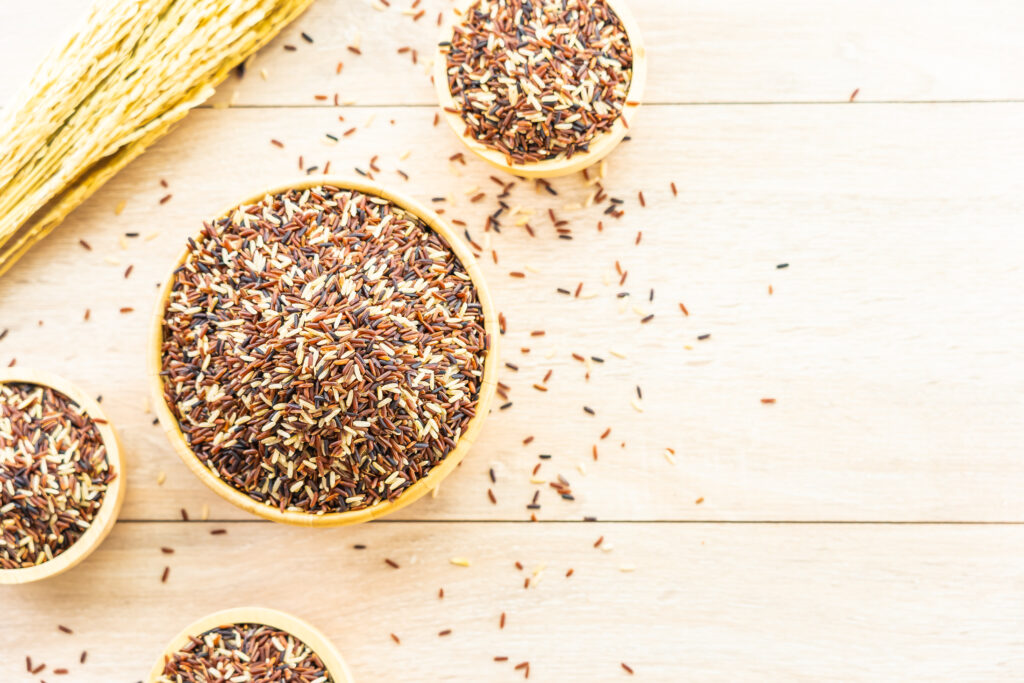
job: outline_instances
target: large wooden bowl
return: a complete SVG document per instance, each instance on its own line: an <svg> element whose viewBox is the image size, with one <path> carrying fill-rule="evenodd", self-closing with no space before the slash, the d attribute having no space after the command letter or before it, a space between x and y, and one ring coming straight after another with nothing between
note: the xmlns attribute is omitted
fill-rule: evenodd
<svg viewBox="0 0 1024 683"><path fill-rule="evenodd" d="M434 55L434 70L433 77L435 89L441 109L440 113L461 141L476 155L498 169L521 177L540 178L564 176L580 171L602 160L621 142L628 132L627 123L631 122L639 106L646 82L647 62L646 49L637 24L625 0L605 0L610 7L621 20L633 51L633 62L631 80L622 115L613 124L612 128L594 138L587 151L575 154L570 158L557 158L521 164L510 164L503 153L482 144L466 133L466 125L461 116L450 111L457 108L448 85L446 56L442 53L440 43L450 40L454 25L460 21L463 13L476 0L464 0L459 4L459 14L449 16L442 29ZM627 124L623 123L622 116L626 117Z"/></svg>
<svg viewBox="0 0 1024 683"><path fill-rule="evenodd" d="M115 524L124 498L125 488L125 467L118 437L100 406L96 401L69 381L59 376L26 368L0 370L0 384L23 383L48 387L68 397L80 406L90 418L103 420L96 425L106 451L107 462L117 475L108 486L99 510L88 529L73 545L53 559L36 566L16 569L0 569L0 584L21 584L40 580L61 574L81 562L101 544Z"/></svg>
<svg viewBox="0 0 1024 683"><path fill-rule="evenodd" d="M240 607L221 611L207 615L186 627L169 643L150 672L148 683L154 683L162 674L166 658L177 652L189 642L189 636L198 636L212 629L233 624L260 624L285 631L302 641L318 655L335 683L349 683L353 680L345 662L330 641L319 631L304 621L286 613L267 608L255 607Z"/></svg>
<svg viewBox="0 0 1024 683"><path fill-rule="evenodd" d="M472 279L484 313L484 325L489 341L475 414L468 423L454 449L424 477L413 484L393 501L384 501L360 510L319 514L295 511L281 511L253 499L215 475L192 451L164 398L161 371L161 348L163 340L163 315L172 287L174 270L185 260L187 248L176 262L162 288L153 317L148 345L147 363L154 406L161 425L176 452L195 475L225 500L251 513L273 521L307 527L329 527L360 523L394 512L414 502L433 489L458 466L473 444L488 413L496 389L498 358L498 330L497 315L481 270L472 253L457 233L428 207L409 197L366 180L319 176L310 176L291 183L271 188L233 204L218 215L223 216L238 206L256 203L265 197L294 189L304 189L326 184L384 198L412 213L445 239Z"/></svg>

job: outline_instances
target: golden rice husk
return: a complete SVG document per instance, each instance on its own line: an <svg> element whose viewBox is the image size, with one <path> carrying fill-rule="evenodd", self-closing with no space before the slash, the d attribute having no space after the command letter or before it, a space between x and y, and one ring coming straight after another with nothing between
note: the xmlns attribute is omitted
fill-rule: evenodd
<svg viewBox="0 0 1024 683"><path fill-rule="evenodd" d="M53 230L65 216L123 167L163 135L192 108L206 100L230 71L303 11L313 0L98 0L81 26L39 66L28 84L0 116L0 274L4 273L33 245Z"/></svg>

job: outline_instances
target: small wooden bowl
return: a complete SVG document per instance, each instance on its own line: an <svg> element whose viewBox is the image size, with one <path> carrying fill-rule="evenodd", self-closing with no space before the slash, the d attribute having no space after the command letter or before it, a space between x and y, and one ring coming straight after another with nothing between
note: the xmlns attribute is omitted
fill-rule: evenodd
<svg viewBox="0 0 1024 683"><path fill-rule="evenodd" d="M154 683L162 674L166 658L177 652L189 642L189 636L198 636L214 628L236 624L260 624L286 631L302 641L318 655L335 683L349 683L353 680L347 665L330 641L319 631L304 621L286 613L268 608L254 607L242 607L215 612L200 619L188 626L172 639L149 674L148 683Z"/></svg>
<svg viewBox="0 0 1024 683"><path fill-rule="evenodd" d="M449 110L457 108L448 85L446 56L442 53L440 43L450 40L454 26L475 0L461 2L458 16L445 22L434 56L433 81L443 117L462 142L476 155L498 169L521 177L532 178L543 178L565 176L582 170L598 162L611 153L627 134L628 130L621 117L626 116L630 122L638 108L645 87L647 67L646 49L637 24L625 0L605 0L609 6L621 20L633 51L633 62L631 80L622 116L614 122L612 128L594 138L587 151L575 154L570 158L557 158L522 164L510 164L503 153L484 145L465 133L466 125L460 115Z"/></svg>
<svg viewBox="0 0 1024 683"><path fill-rule="evenodd" d="M484 313L484 326L489 338L489 346L485 359L475 416L470 419L454 449L424 477L413 484L393 501L384 501L360 510L319 514L281 510L260 503L218 477L197 457L189 446L163 395L161 346L163 341L163 315L171 292L174 272L187 256L187 248L175 263L161 290L151 326L147 362L154 407L162 427L176 452L195 475L225 500L251 513L272 521L307 527L331 527L365 522L396 511L414 502L433 489L458 466L474 442L487 415L495 393L497 378L499 329L496 312L482 272L473 255L460 236L432 210L414 199L367 180L321 176L309 176L292 183L276 186L233 204L217 216L223 216L238 206L256 203L265 197L294 189L304 189L326 184L384 198L412 213L445 239L472 279Z"/></svg>
<svg viewBox="0 0 1024 683"><path fill-rule="evenodd" d="M56 375L26 368L0 370L0 384L22 383L46 386L68 397L82 407L90 418L104 420L96 425L106 450L107 461L117 474L116 478L109 484L98 512L88 529L72 546L52 559L37 566L15 569L0 569L0 584L21 584L41 580L61 574L81 562L101 544L115 524L124 498L125 488L125 467L119 440L102 409L97 402L69 381Z"/></svg>

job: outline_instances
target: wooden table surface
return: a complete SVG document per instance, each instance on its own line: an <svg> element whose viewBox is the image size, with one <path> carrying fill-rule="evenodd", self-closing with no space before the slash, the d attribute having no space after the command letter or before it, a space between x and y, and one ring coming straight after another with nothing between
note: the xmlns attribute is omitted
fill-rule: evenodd
<svg viewBox="0 0 1024 683"><path fill-rule="evenodd" d="M321 0L250 62L245 79L229 78L214 98L96 194L0 281L0 361L55 371L100 395L126 446L128 492L119 525L89 561L55 580L0 591L0 681L136 681L181 626L211 611L250 603L283 609L309 620L337 644L359 680L519 680L514 664L529 660L531 680L620 680L632 666L637 680L840 679L1020 679L1024 674L1024 410L1022 221L1024 206L1024 5L1016 1L789 2L630 0L650 49L649 89L626 142L609 158L604 186L625 204L620 221L579 205L591 190L580 175L555 181L556 197L520 180L508 203L534 211L535 238L508 221L500 234L482 231L498 190L482 162L449 163L461 145L444 124L437 126L427 67L443 0L423 0L426 16L414 23L403 0L381 12L366 0ZM493 412L467 461L430 497L383 521L337 530L299 530L256 520L216 498L178 461L147 408L144 345L157 285L200 222L253 190L297 177L303 161L349 175L376 156L383 180L468 222L498 307L509 320L503 347L512 408ZM84 8L79 0L0 3L0 105ZM530 479L540 453L551 453L536 476L571 481L575 502ZM573 240L558 240L547 209L569 220ZM39 677L25 674L24 655L49 666ZM526 506L537 489L542 507L534 523ZM395 50L404 43L418 49L418 64ZM326 137L354 126L358 131L333 145ZM338 92L344 107L313 99ZM547 394L531 388L551 370ZM587 368L571 354L602 357ZM557 293L584 283L579 298ZM629 276L619 287L616 259Z"/></svg>

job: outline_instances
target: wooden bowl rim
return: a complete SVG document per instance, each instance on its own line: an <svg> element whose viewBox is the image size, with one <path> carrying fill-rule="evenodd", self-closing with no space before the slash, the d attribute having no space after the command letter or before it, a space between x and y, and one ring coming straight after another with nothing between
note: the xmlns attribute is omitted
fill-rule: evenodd
<svg viewBox="0 0 1024 683"><path fill-rule="evenodd" d="M82 407L90 418L104 420L106 423L95 423L105 447L108 465L114 468L117 475L104 494L100 509L87 530L72 546L53 559L36 566L16 569L0 569L0 584L22 584L50 578L70 569L82 561L98 547L107 536L115 524L123 502L125 490L125 474L124 459L119 440L106 414L95 400L70 381L55 374L27 367L0 370L0 384L23 383L45 386L65 395Z"/></svg>
<svg viewBox="0 0 1024 683"><path fill-rule="evenodd" d="M286 631L301 640L317 654L336 683L350 683L353 679L346 663L332 643L317 629L302 619L281 611L263 607L247 606L218 611L207 615L190 624L176 635L165 648L149 675L149 683L154 683L163 674L164 658L178 651L189 642L189 636L197 636L214 628L227 625L245 623L260 624Z"/></svg>
<svg viewBox="0 0 1024 683"><path fill-rule="evenodd" d="M454 25L476 0L462 0L455 8L458 12L455 19L449 14L444 22L434 51L433 80L442 116L462 143L483 160L502 171L526 178L544 178L564 176L580 171L597 163L611 153L627 134L630 129L623 122L623 116L630 122L639 108L646 82L647 70L646 48L637 23L625 0L605 0L622 22L633 51L632 75L623 112L610 129L595 138L586 152L578 153L571 158L558 158L520 164L508 164L504 154L482 144L464 133L466 125L459 114L450 112L456 104L448 86L446 59L441 50L441 43L450 39Z"/></svg>
<svg viewBox="0 0 1024 683"><path fill-rule="evenodd" d="M484 313L484 326L490 342L484 365L475 415L470 420L452 451L422 479L418 480L393 501L384 501L360 510L319 514L281 510L260 503L222 480L193 453L163 397L163 382L160 376L163 335L163 315L173 282L173 274L188 255L186 246L162 285L153 316L148 344L147 367L155 412L175 451L196 476L225 500L253 514L272 521L306 527L331 527L365 522L396 511L414 502L433 489L458 466L472 445L489 411L496 390L499 340L497 315L480 266L460 236L427 206L401 193L364 179L322 175L303 177L294 181L276 185L235 203L216 215L220 217L240 206L256 203L268 195L326 185L360 192L388 200L413 214L445 239L472 279Z"/></svg>

